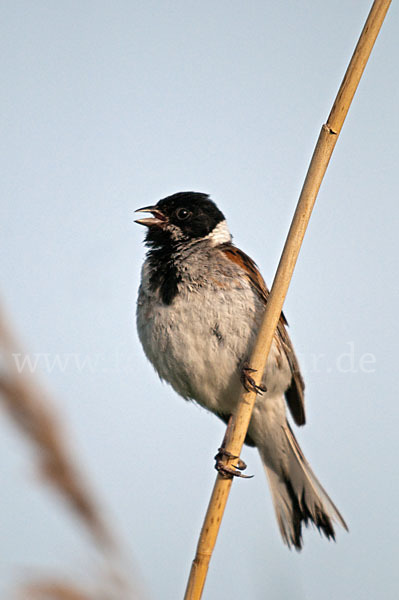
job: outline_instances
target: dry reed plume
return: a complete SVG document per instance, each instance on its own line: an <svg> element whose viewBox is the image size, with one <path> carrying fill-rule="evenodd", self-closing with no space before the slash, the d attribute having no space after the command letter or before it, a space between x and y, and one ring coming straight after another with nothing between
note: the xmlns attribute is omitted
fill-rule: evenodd
<svg viewBox="0 0 399 600"><path fill-rule="evenodd" d="M126 573L126 568L122 564L122 553L110 526L104 519L99 508L98 503L82 476L76 460L72 459L64 431L51 399L39 385L31 373L19 372L12 356L20 351L7 323L4 312L0 307L0 353L3 359L0 365L0 401L20 432L31 444L35 451L39 473L59 494L73 510L75 514L91 533L95 546L106 561L96 581L101 583L100 588L90 592L79 587L51 577L45 578L41 581L27 585L21 590L22 598L32 600L40 599L48 600L126 600L137 597Z"/></svg>

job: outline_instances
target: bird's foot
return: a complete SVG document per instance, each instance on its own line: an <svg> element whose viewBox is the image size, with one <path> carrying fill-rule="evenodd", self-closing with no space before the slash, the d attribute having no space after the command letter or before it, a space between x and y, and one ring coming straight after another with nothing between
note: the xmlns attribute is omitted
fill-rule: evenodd
<svg viewBox="0 0 399 600"><path fill-rule="evenodd" d="M236 456L231 453L224 448L220 447L215 457L214 457L216 462L215 467L219 474L227 478L237 477L246 478L252 478L253 476L244 475L241 471L245 470L247 467L246 463L238 456ZM223 463L223 458L225 457L236 460L237 464L232 465L228 466Z"/></svg>
<svg viewBox="0 0 399 600"><path fill-rule="evenodd" d="M257 385L251 375L253 373L257 371L249 367L248 361L245 361L242 368L241 373L241 382L244 388L248 392L255 392L258 394L262 394L268 390L264 384Z"/></svg>

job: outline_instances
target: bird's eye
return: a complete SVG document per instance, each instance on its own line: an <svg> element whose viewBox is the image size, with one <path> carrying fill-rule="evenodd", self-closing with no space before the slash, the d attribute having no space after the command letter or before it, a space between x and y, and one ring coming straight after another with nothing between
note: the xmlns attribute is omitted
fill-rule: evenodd
<svg viewBox="0 0 399 600"><path fill-rule="evenodd" d="M185 208L178 208L176 212L176 217L180 220L185 220L190 217L192 213L187 209Z"/></svg>

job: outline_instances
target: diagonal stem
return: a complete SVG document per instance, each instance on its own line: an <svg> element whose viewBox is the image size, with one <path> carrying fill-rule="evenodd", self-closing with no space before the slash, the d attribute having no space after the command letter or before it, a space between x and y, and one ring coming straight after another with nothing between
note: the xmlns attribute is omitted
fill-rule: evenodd
<svg viewBox="0 0 399 600"><path fill-rule="evenodd" d="M375 0L371 9L327 121L322 127L304 183L271 290L263 319L250 361L250 366L255 370L254 377L255 383L259 386L266 363L274 333L278 322L303 239L319 189L340 132L364 69L390 4L390 0ZM196 555L193 561L184 600L197 600L201 598L209 563L215 544L233 479L227 479L218 475L214 487L198 543ZM236 457L240 455L256 398L256 392L243 390L227 442L226 450ZM226 465L231 466L233 459L226 457Z"/></svg>

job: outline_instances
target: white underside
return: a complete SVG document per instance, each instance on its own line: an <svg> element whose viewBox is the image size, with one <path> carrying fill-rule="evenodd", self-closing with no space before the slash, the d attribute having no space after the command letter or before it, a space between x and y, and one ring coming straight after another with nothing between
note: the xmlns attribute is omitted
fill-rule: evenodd
<svg viewBox="0 0 399 600"><path fill-rule="evenodd" d="M180 395L187 399L192 399L213 412L228 415L234 411L241 388L240 378L242 361L249 358L256 334L255 322L259 323L263 309L251 290L240 281L240 289L222 290L217 294L210 290L201 289L200 294L192 291L178 295L171 306L164 305L155 299L148 303L146 311L138 310L138 331L146 354L161 378L169 382ZM284 352L273 342L263 379L267 392L259 396L256 402L250 426L249 433L256 444L267 444L270 455L270 461L274 463L274 448L281 446L277 438L283 437L280 428L286 421L284 393L290 383L291 373Z"/></svg>
<svg viewBox="0 0 399 600"><path fill-rule="evenodd" d="M137 321L139 336L146 354L161 378L170 383L179 395L194 400L212 412L228 416L234 412L241 389L241 365L250 355L265 306L250 286L248 279L237 270L236 275L221 281L213 279L213 270L203 285L191 284L189 276L171 305L166 305L160 301L158 294L149 291L149 279L148 264L144 264L142 275L142 284L138 302ZM314 521L321 512L345 526L344 521L303 458L297 451L297 443L287 426L284 394L291 382L291 372L285 353L278 342L274 339L262 380L268 391L257 397L248 432L259 451L266 468L281 533L287 545L295 543L294 508L286 482L288 477L299 506L304 499ZM226 232L222 222L214 231L212 241L225 239ZM192 258L191 273L203 268Z"/></svg>

